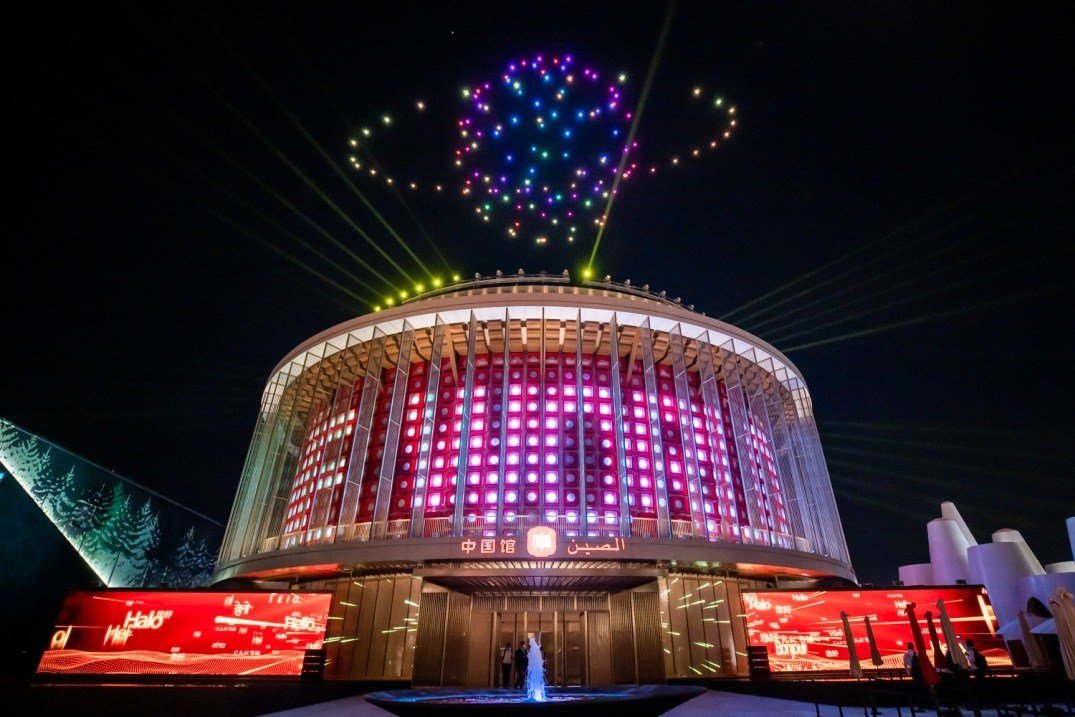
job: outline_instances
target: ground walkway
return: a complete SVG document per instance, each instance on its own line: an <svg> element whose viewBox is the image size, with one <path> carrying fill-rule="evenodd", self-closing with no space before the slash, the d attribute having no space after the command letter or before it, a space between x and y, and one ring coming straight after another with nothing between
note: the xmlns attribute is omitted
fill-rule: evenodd
<svg viewBox="0 0 1075 717"><path fill-rule="evenodd" d="M709 691L666 713L667 717L712 717L717 714L734 715L738 717L761 717L771 715L779 717L816 717L815 706L810 703L726 692ZM265 717L385 717L390 713L366 702L360 695L270 714ZM836 707L822 708L822 715L837 714ZM855 713L845 708L845 712L850 716ZM890 712L895 715L895 709Z"/></svg>
<svg viewBox="0 0 1075 717"><path fill-rule="evenodd" d="M824 717L840 715L839 708L829 705L822 705L817 709L813 703L736 693L710 690L665 713L665 717L712 717L716 715L734 715L738 717L817 717L818 713ZM265 717L385 717L391 714L366 702L360 695L274 713ZM897 717L896 707L884 707L874 713L879 717ZM862 708L844 707L842 713L848 717L864 714ZM982 710L982 717L996 717L998 713L993 710ZM910 710L904 706L899 713L906 717L910 717ZM934 714L919 710L918 715ZM969 709L962 712L969 716L973 714Z"/></svg>

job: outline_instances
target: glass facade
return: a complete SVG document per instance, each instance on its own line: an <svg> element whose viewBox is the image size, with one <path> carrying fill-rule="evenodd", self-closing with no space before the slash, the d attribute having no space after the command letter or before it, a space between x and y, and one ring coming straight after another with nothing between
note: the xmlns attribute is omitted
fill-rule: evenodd
<svg viewBox="0 0 1075 717"><path fill-rule="evenodd" d="M381 322L377 315L295 354L269 382L220 557L222 564L252 555L323 543L457 536L515 536L536 525L548 525L562 535L738 543L804 551L849 563L805 384L784 358L745 333L721 334L726 325L676 307L691 320L670 319L660 303L601 291L601 302L591 302L587 290L574 287L515 287L509 292L475 290L469 311L439 305L464 293L420 300L395 310ZM555 293L556 305L540 305L548 293ZM535 294L519 305L522 291ZM608 301L622 299L622 311Z"/></svg>

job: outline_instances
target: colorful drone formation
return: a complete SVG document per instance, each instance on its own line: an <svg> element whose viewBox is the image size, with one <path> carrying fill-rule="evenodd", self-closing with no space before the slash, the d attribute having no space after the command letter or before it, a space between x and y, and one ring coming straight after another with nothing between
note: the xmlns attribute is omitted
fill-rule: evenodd
<svg viewBox="0 0 1075 717"><path fill-rule="evenodd" d="M391 132L396 124L390 114L382 114L377 123L362 128L349 141L351 166L371 180L406 190L461 197L472 207L473 214L484 223L501 223L508 238L531 238L538 246L560 238L569 243L606 221L605 209L618 184L638 175L653 175L714 151L733 133L736 123L735 107L695 86L689 91L690 110L705 112L707 134L660 158L646 157L644 142L628 139L635 114L624 96L629 82L626 73L608 77L590 67L578 64L572 56L534 56L512 61L498 77L461 89L464 110L456 121L455 146L446 151L449 171L429 176L398 177L376 164L377 140ZM412 112L426 114L426 101L415 101Z"/></svg>

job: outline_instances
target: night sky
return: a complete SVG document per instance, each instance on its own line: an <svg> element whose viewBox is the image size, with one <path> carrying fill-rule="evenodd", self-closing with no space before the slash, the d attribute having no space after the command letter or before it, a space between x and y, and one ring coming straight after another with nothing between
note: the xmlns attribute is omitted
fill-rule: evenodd
<svg viewBox="0 0 1075 717"><path fill-rule="evenodd" d="M1072 233L1071 71L1062 59L1074 28L1063 5L900 3L859 9L852 3L682 4L674 16L637 133L649 148L673 148L692 130L685 100L695 84L720 92L738 108L737 134L709 158L625 186L615 201L595 271L668 291L773 343L796 363L809 385L854 564L862 581L892 581L898 564L927 560L924 524L953 499L980 541L1000 527L1020 528L1043 563L1071 558L1062 519L1074 513L1071 377ZM427 128L376 157L386 167L452 178L447 134L460 113L459 88L497 74L512 57L571 52L607 73L627 72L636 93L648 69L668 7L658 3L493 4L267 3L186 5L165 10L93 5L78 12L39 3L9 25L8 177L3 257L0 416L222 521L227 517L253 428L261 390L276 362L301 341L381 301L353 279L376 285L379 280L281 202L282 198L382 274L392 270L320 196L325 196L410 272L416 266L333 169L349 171L347 142L362 125L428 100ZM439 266L429 235L459 274L579 269L592 246L592 234L572 245L510 240L462 202L404 193L407 209L385 188L355 176L353 181L426 264ZM273 147L310 181L300 180Z"/></svg>

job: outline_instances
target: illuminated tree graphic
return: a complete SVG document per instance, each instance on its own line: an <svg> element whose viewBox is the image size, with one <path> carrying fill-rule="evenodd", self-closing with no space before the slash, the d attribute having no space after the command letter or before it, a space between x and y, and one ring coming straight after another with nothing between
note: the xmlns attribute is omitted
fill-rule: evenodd
<svg viewBox="0 0 1075 717"><path fill-rule="evenodd" d="M111 509L112 499L112 493L106 483L99 483L82 494L75 504L70 525L79 537L78 549L91 557L96 555L102 547L102 532Z"/></svg>
<svg viewBox="0 0 1075 717"><path fill-rule="evenodd" d="M9 473L103 581L110 586L153 586L165 581L186 586L197 586L209 582L215 565L214 547L220 536L220 526L179 506L156 500L144 489L0 418L0 476Z"/></svg>
<svg viewBox="0 0 1075 717"><path fill-rule="evenodd" d="M172 561L171 584L178 586L186 586L191 584L198 571L198 549L193 525L183 537L182 542L176 550Z"/></svg>
<svg viewBox="0 0 1075 717"><path fill-rule="evenodd" d="M143 584L155 561L153 556L160 542L159 518L152 507L151 501L147 499L136 513L130 514L128 531L131 537L128 547L128 555L132 572L132 578L138 577L139 584Z"/></svg>

